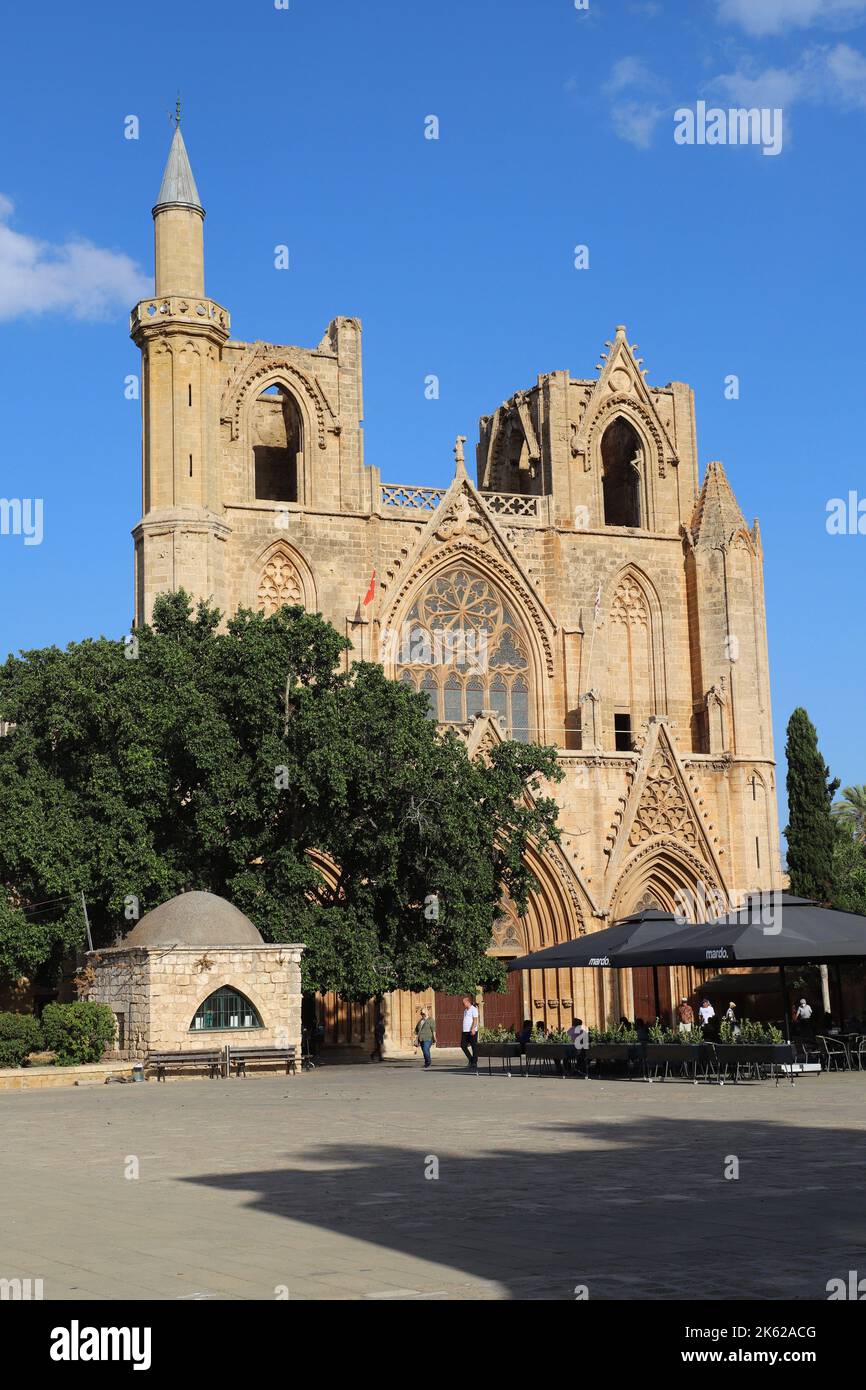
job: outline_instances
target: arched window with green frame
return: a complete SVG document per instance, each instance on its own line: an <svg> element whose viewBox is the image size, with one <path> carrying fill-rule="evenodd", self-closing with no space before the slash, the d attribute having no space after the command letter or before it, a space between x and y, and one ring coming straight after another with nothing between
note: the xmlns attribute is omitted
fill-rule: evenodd
<svg viewBox="0 0 866 1390"><path fill-rule="evenodd" d="M255 1007L241 992L228 986L224 986L214 992L205 999L196 1011L190 1027L190 1031L262 1028L263 1024Z"/></svg>

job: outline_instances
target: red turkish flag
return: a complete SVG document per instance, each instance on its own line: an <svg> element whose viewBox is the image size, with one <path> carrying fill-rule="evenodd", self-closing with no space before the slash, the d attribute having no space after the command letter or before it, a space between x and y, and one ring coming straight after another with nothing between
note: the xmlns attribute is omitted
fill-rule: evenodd
<svg viewBox="0 0 866 1390"><path fill-rule="evenodd" d="M364 606L369 605L373 600L375 596L376 573L374 569L371 576L369 587L363 601Z"/></svg>

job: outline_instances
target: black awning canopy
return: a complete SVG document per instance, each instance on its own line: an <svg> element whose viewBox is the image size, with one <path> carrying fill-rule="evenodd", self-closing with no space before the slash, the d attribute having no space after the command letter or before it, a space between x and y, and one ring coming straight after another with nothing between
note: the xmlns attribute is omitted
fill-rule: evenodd
<svg viewBox="0 0 866 1390"><path fill-rule="evenodd" d="M668 965L723 966L727 964L777 966L862 959L866 958L866 916L838 911L786 893L754 895L743 907L712 923L681 927L665 941L659 941L652 950L630 949L623 953L622 965Z"/></svg>
<svg viewBox="0 0 866 1390"><path fill-rule="evenodd" d="M511 961L508 970L538 968L615 966L620 964L619 956L628 945L650 947L655 943L667 940L681 929L682 925L673 914L656 909L647 909L620 921L608 928L548 947Z"/></svg>
<svg viewBox="0 0 866 1390"><path fill-rule="evenodd" d="M509 970L550 967L610 967L684 965L706 966L745 965L779 965L866 960L866 915L838 911L784 892L755 894L741 908L712 923L685 925L671 914L652 909L623 920L610 928L538 951L509 963Z"/></svg>

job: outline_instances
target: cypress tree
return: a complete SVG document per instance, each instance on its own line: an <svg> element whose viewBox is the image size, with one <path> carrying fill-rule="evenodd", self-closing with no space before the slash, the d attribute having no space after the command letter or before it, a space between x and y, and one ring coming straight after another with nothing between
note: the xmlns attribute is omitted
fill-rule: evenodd
<svg viewBox="0 0 866 1390"><path fill-rule="evenodd" d="M833 854L836 833L831 811L833 797L839 786L839 779L831 781L829 769L819 751L816 730L804 708L796 708L791 716L787 728L786 756L788 765L787 784L789 807L789 823L784 833L788 844L787 858L791 893L827 903L832 898Z"/></svg>

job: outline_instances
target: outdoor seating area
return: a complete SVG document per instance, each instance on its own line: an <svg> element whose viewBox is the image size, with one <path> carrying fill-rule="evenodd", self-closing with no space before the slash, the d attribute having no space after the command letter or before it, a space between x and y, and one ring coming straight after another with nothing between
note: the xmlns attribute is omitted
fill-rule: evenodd
<svg viewBox="0 0 866 1390"><path fill-rule="evenodd" d="M582 1049L567 1043L529 1043L524 1046L514 1040L478 1043L479 1063L487 1062L486 1075L518 1075L526 1079L533 1077L654 1081L683 1080L691 1083L738 1084L742 1081L787 1080L793 1085L797 1077L863 1070L866 1057L866 1034L843 1039L817 1036L814 1040L795 1039L791 1041L755 1043L723 1042L705 1039L698 1042L597 1041ZM485 1074L484 1066L479 1066L479 1075Z"/></svg>
<svg viewBox="0 0 866 1390"><path fill-rule="evenodd" d="M533 971L580 967L609 970L618 976L636 968L651 972L655 1002L655 1022L622 1018L618 1026L585 1031L582 1025L546 1042L575 1042L574 1057L527 1051L526 1073L546 1071L562 1076L617 1076L650 1081L676 1079L717 1083L786 1078L793 1085L797 1076L862 1072L866 1063L866 1027L863 1022L866 919L783 891L749 896L742 906L713 921L690 924L668 912L649 907L597 933L549 947L512 961L508 970ZM676 1012L670 1007L670 972L674 967L717 968L724 961L722 972L706 983L707 993L699 1010L683 997ZM733 995L723 1016L711 1003L711 994L717 1001ZM748 1016L740 1009L743 1000L749 1001ZM615 997L624 998L618 982Z"/></svg>

